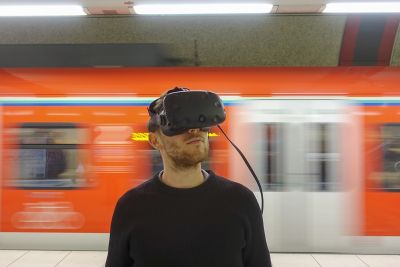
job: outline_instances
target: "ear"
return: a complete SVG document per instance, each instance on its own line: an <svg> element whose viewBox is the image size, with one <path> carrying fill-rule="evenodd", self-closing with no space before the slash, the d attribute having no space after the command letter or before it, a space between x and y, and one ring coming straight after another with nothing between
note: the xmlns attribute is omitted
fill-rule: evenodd
<svg viewBox="0 0 400 267"><path fill-rule="evenodd" d="M155 133L151 132L149 134L149 143L154 149L159 150L160 150L160 146L161 144L159 136Z"/></svg>

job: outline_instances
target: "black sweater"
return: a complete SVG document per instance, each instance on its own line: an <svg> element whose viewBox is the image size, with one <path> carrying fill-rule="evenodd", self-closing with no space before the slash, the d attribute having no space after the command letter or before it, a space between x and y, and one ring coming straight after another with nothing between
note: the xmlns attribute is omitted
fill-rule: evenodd
<svg viewBox="0 0 400 267"><path fill-rule="evenodd" d="M208 171L210 175L207 180L198 186L186 189L180 189L168 186L159 180L158 175L125 193L119 200L116 206L112 220L106 267L227 267L268 267L272 266L266 242L262 218L259 206L252 192L242 185L216 175L212 172Z"/></svg>

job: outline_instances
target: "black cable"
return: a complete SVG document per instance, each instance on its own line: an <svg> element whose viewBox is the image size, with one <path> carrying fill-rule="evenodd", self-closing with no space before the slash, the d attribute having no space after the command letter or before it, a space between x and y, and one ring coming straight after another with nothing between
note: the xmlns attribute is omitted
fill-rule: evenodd
<svg viewBox="0 0 400 267"><path fill-rule="evenodd" d="M254 171L249 163L242 152L241 151L229 138L219 125L217 125L217 126L224 135L233 146L238 152L242 158L249 169L251 173L255 179L260 190L261 196L261 211L263 214L264 206L264 201L262 188L260 183Z"/></svg>

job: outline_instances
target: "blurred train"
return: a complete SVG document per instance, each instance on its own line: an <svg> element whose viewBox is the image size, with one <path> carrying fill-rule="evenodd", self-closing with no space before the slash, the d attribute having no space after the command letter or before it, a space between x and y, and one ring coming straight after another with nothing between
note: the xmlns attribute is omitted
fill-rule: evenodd
<svg viewBox="0 0 400 267"><path fill-rule="evenodd" d="M146 107L159 94L175 86L184 86L196 90L210 90L221 94L226 107L227 120L222 127L249 159L261 181L265 198L264 221L269 248L276 252L400 253L400 68L374 67L326 68L120 68L60 69L0 69L0 249L44 249L107 250L109 226L115 203L124 192L149 178L162 167L160 155L147 144L146 123L148 119ZM210 157L203 167L250 187L259 200L260 195L251 175L237 153L215 127L210 132Z"/></svg>

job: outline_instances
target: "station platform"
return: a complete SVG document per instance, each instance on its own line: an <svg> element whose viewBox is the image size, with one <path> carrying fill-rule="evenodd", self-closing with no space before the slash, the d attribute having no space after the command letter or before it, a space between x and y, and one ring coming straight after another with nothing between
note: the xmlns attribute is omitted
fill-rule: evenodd
<svg viewBox="0 0 400 267"><path fill-rule="evenodd" d="M106 251L36 251L14 250L0 250L0 267L68 267L99 267L104 266L107 253ZM272 253L271 256L274 267L400 267L400 255L358 255L336 254L288 254Z"/></svg>

